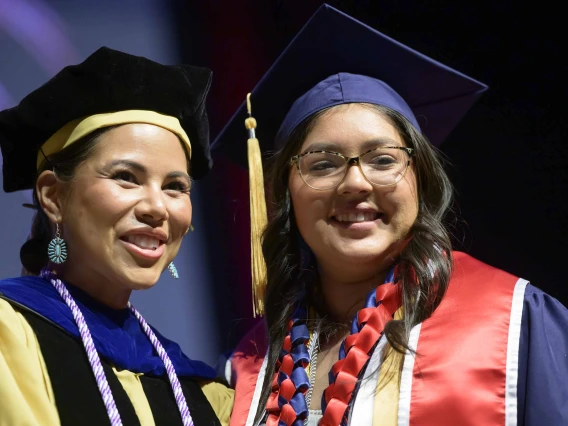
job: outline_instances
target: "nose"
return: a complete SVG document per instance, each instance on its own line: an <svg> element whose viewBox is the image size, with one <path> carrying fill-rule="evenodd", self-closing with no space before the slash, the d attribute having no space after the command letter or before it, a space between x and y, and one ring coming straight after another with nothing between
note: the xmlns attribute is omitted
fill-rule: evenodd
<svg viewBox="0 0 568 426"><path fill-rule="evenodd" d="M139 220L142 222L152 226L158 225L168 219L168 212L164 194L161 188L156 188L152 186L147 186L143 192L143 197L136 206L135 213Z"/></svg>
<svg viewBox="0 0 568 426"><path fill-rule="evenodd" d="M354 162L349 164L346 174L343 180L337 188L338 193L341 195L357 194L361 194L370 193L373 188L372 184L367 180L362 171L358 162Z"/></svg>

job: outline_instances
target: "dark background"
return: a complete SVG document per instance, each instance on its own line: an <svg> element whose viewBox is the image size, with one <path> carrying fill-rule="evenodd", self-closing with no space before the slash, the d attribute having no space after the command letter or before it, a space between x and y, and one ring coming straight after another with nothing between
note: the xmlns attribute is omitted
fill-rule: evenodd
<svg viewBox="0 0 568 426"><path fill-rule="evenodd" d="M452 224L455 247L487 263L524 278L568 305L568 288L565 280L568 249L568 148L564 140L567 133L565 107L566 88L565 43L562 37L566 22L552 3L489 2L419 1L364 1L332 1L326 2L403 43L489 85L488 91L441 147L450 164L448 169L456 188L456 210ZM214 86L208 102L213 136L218 132L291 39L323 2L319 1L269 1L206 2L201 6L179 3L178 21L180 37L185 38L191 33L205 35L199 42L199 59L214 70ZM211 235L208 248L219 297L219 318L228 350L251 324L248 205L248 178L245 171L218 156L214 173L199 185L207 189L200 192L208 217L216 217L204 223ZM201 27L187 28L184 24L184 12L195 15ZM234 143L245 143L246 137L243 129L243 139Z"/></svg>

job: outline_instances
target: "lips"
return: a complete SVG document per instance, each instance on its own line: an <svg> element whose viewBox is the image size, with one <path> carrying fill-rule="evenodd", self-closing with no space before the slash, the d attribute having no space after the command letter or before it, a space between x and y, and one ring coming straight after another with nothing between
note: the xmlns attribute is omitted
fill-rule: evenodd
<svg viewBox="0 0 568 426"><path fill-rule="evenodd" d="M165 250L165 243L168 237L163 231L154 229L139 229L133 231L120 237L120 240L127 250L136 257L155 260L159 259L163 254Z"/></svg>

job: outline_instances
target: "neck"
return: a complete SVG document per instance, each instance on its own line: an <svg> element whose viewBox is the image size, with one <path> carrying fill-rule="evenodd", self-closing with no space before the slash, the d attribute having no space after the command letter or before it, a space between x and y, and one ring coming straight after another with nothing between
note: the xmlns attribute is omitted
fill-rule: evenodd
<svg viewBox="0 0 568 426"><path fill-rule="evenodd" d="M65 281L70 283L79 288L97 301L113 309L123 309L127 307L131 292L131 290L117 287L109 284L109 280L101 276L88 275L71 268L54 268L58 276Z"/></svg>
<svg viewBox="0 0 568 426"><path fill-rule="evenodd" d="M388 272L388 268L380 271L375 270L365 271L364 267L357 271L337 271L338 268L326 268L320 264L319 270L322 293L324 302L328 312L335 321L349 325L352 319L357 312L364 307L366 298L370 291L376 288L383 283Z"/></svg>

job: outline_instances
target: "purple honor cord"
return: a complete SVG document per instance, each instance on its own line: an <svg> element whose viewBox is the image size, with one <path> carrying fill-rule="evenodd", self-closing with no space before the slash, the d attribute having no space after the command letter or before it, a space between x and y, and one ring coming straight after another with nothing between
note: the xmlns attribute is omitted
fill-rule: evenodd
<svg viewBox="0 0 568 426"><path fill-rule="evenodd" d="M182 420L184 426L193 426L194 424L190 415L186 400L182 390L181 385L177 376L173 365L167 353L150 327L138 311L129 303L128 305L131 310L139 321L139 322L164 364L176 401Z"/></svg>
<svg viewBox="0 0 568 426"><path fill-rule="evenodd" d="M50 281L70 309L79 330L83 344L87 353L90 364L103 400L112 426L122 426L122 422L100 360L87 324L82 313L62 281L48 270L42 270L41 274L42 278ZM150 327L137 310L129 303L128 306L138 320L142 328L148 337L159 356L163 362L181 415L184 426L194 426L178 377L177 378L174 367L165 350Z"/></svg>

